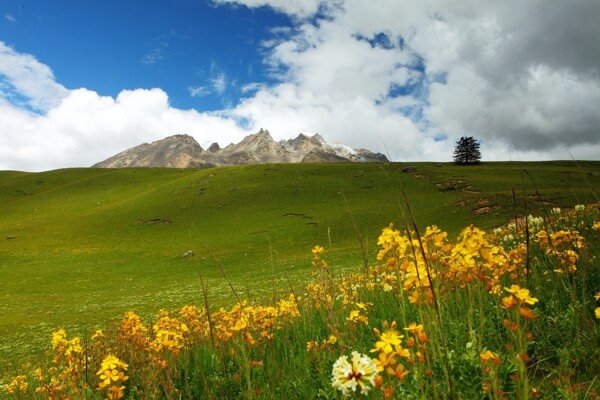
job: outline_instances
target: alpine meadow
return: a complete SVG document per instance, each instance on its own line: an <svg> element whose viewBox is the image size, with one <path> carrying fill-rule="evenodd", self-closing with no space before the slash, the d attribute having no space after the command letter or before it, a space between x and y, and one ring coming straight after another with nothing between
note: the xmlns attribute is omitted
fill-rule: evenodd
<svg viewBox="0 0 600 400"><path fill-rule="evenodd" d="M503 398L600 399L600 192L600 161L572 161L540 162L483 162L472 166L449 163L343 163L263 164L191 169L160 168L66 169L35 173L0 171L0 399L213 399L398 398L440 399Z"/></svg>

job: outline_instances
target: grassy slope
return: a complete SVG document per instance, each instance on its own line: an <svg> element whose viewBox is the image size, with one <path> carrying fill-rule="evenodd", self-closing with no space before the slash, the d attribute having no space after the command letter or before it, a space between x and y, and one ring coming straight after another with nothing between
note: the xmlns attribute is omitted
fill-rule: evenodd
<svg viewBox="0 0 600 400"><path fill-rule="evenodd" d="M471 168L417 162L415 173L402 173L400 165L329 164L303 165L258 165L199 170L147 169L102 170L94 169L59 170L42 173L0 172L0 359L14 359L46 345L49 332L58 326L84 331L130 309L142 314L187 303L202 304L199 273L208 285L212 306L232 304L233 296L217 264L218 259L240 296L255 298L271 294L273 281L279 294L288 289L286 274L297 291L309 274L310 250L316 243L326 247L333 267L361 268L362 260L357 234L366 242L370 262L374 262L376 240L381 228L391 222L403 226L401 187L404 189L420 227L435 223L453 235L470 222L486 229L501 224L513 215L513 188L522 214L524 201L531 210L543 205L564 207L596 201L592 188L600 185L600 163L555 162L551 163L485 163ZM188 249L195 251L195 257L181 257Z"/></svg>

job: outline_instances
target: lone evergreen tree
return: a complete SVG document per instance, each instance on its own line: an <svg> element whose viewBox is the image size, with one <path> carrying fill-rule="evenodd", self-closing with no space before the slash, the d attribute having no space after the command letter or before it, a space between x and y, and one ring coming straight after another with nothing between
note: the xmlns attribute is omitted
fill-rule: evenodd
<svg viewBox="0 0 600 400"><path fill-rule="evenodd" d="M481 159L481 154L479 149L480 145L477 140L472 137L467 137L463 136L456 144L454 152L454 162L458 164L472 164L479 163Z"/></svg>

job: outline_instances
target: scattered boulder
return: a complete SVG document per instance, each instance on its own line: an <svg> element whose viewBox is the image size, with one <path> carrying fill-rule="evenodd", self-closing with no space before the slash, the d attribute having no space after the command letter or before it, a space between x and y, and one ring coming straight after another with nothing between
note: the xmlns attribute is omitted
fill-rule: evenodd
<svg viewBox="0 0 600 400"><path fill-rule="evenodd" d="M8 240L14 239L17 237L13 235L10 235L5 238Z"/></svg>
<svg viewBox="0 0 600 400"><path fill-rule="evenodd" d="M407 166L402 168L402 172L407 173L412 173L416 172L416 168L413 166Z"/></svg>
<svg viewBox="0 0 600 400"><path fill-rule="evenodd" d="M190 257L194 256L194 252L191 250L188 251L183 254L183 257Z"/></svg>

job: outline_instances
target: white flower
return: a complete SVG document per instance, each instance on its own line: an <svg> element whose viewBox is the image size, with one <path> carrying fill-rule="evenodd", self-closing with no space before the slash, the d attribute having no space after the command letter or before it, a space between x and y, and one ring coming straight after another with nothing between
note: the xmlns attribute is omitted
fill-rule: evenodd
<svg viewBox="0 0 600 400"><path fill-rule="evenodd" d="M556 215L561 213L561 209L557 207L556 207L552 209L551 212L551 213Z"/></svg>
<svg viewBox="0 0 600 400"><path fill-rule="evenodd" d="M542 217L534 217L530 214L527 219L529 230L533 233L534 233L538 231L543 227L543 223L544 221Z"/></svg>
<svg viewBox="0 0 600 400"><path fill-rule="evenodd" d="M377 368L373 361L366 355L353 351L351 355L351 361L344 355L339 357L333 365L332 376L332 387L341 391L344 396L348 395L350 390L355 393L359 387L361 394L366 395L375 384L375 379L378 374Z"/></svg>
<svg viewBox="0 0 600 400"><path fill-rule="evenodd" d="M579 204L578 205L574 205L576 206L574 207L576 211L580 212L585 211L585 205Z"/></svg>

